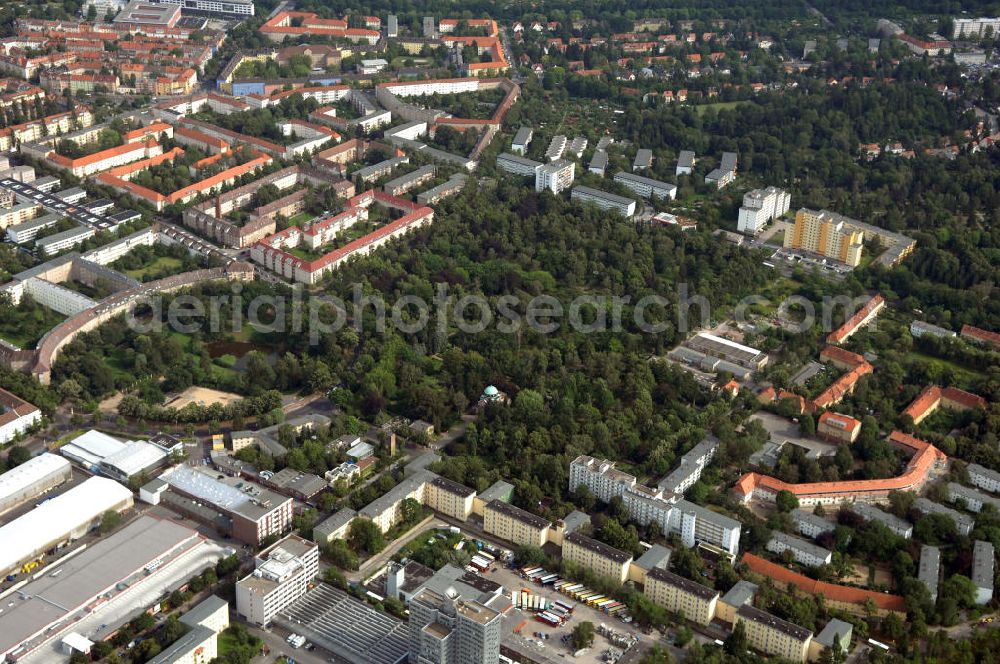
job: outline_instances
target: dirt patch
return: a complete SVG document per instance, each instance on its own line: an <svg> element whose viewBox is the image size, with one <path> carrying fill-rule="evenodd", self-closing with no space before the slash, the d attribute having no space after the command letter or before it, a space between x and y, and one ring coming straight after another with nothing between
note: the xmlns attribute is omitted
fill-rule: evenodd
<svg viewBox="0 0 1000 664"><path fill-rule="evenodd" d="M217 403L225 406L244 398L240 395L196 386L191 386L179 394L169 398L165 405L172 408L181 409L192 402L203 406L210 406Z"/></svg>

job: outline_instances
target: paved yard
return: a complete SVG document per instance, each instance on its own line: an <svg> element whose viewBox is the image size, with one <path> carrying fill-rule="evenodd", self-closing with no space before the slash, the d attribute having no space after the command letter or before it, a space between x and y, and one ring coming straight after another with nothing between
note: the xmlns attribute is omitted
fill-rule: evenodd
<svg viewBox="0 0 1000 664"><path fill-rule="evenodd" d="M809 457L835 455L837 444L828 443L815 438L801 436L798 423L766 411L759 411L750 417L760 422L768 432L772 441L779 444L789 442L807 448L810 452Z"/></svg>

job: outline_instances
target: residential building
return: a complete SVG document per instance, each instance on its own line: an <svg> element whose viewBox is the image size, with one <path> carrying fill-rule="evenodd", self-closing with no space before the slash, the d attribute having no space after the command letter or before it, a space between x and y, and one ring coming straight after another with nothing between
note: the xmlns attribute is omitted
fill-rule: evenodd
<svg viewBox="0 0 1000 664"><path fill-rule="evenodd" d="M853 505L851 509L866 521L872 521L880 523L887 527L890 531L899 536L907 539L912 537L913 527L909 522L904 520L867 503L858 502Z"/></svg>
<svg viewBox="0 0 1000 664"><path fill-rule="evenodd" d="M1000 35L1000 18L956 18L953 19L953 31L952 35L953 39L977 39L988 36L995 38Z"/></svg>
<svg viewBox="0 0 1000 664"><path fill-rule="evenodd" d="M720 598L717 604L715 617L720 620L733 624L736 622L736 613L743 605L752 605L754 597L759 589L759 586L746 580L740 580L724 595Z"/></svg>
<svg viewBox="0 0 1000 664"><path fill-rule="evenodd" d="M566 148L568 141L567 137L564 135L556 135L551 140L545 154L546 158L550 161L555 161L561 158Z"/></svg>
<svg viewBox="0 0 1000 664"><path fill-rule="evenodd" d="M416 170L393 179L383 184L382 188L384 192L391 196L401 196L413 189L434 178L436 171L436 167L431 164L420 167Z"/></svg>
<svg viewBox="0 0 1000 664"><path fill-rule="evenodd" d="M357 515L356 511L346 507L340 509L331 516L313 528L313 539L318 543L322 545L328 545L333 541L338 539L343 540L347 538L348 530L350 524Z"/></svg>
<svg viewBox="0 0 1000 664"><path fill-rule="evenodd" d="M716 168L709 172L705 177L705 183L714 185L717 189L721 189L735 180L735 171L729 170L724 170L720 168Z"/></svg>
<svg viewBox="0 0 1000 664"><path fill-rule="evenodd" d="M816 430L818 435L831 441L841 443L853 443L859 435L861 430L861 422L852 417L830 411L826 411L818 418Z"/></svg>
<svg viewBox="0 0 1000 664"><path fill-rule="evenodd" d="M953 502L961 500L964 508L976 513L980 512L984 505L992 505L995 509L1000 510L1000 499L954 482L949 482L947 486L948 490L948 499Z"/></svg>
<svg viewBox="0 0 1000 664"><path fill-rule="evenodd" d="M683 613L687 619L701 625L708 625L715 616L719 593L713 589L663 569L653 568L646 576L644 594L654 603L674 613Z"/></svg>
<svg viewBox="0 0 1000 664"><path fill-rule="evenodd" d="M976 603L980 605L986 604L992 601L994 591L995 569L995 551L992 543L978 539L974 544L971 580L976 588Z"/></svg>
<svg viewBox="0 0 1000 664"><path fill-rule="evenodd" d="M274 616L306 593L310 584L319 572L319 545L296 535L289 535L255 556L255 569L251 574L237 582L235 591L237 613L249 623L260 626L268 625Z"/></svg>
<svg viewBox="0 0 1000 664"><path fill-rule="evenodd" d="M457 519L466 520L471 513L476 492L470 488L442 477L436 477L426 485L424 500L425 505L436 511Z"/></svg>
<svg viewBox="0 0 1000 664"><path fill-rule="evenodd" d="M689 150L681 150L677 162L675 174L679 176L684 174L691 175L696 160L694 152Z"/></svg>
<svg viewBox="0 0 1000 664"><path fill-rule="evenodd" d="M662 492L682 495L699 479L704 469L714 456L720 444L718 439L710 435L700 442L688 452L683 455L678 466L660 481L657 486Z"/></svg>
<svg viewBox="0 0 1000 664"><path fill-rule="evenodd" d="M648 170L652 166L653 158L653 154L651 149L641 148L637 150L636 155L633 161L632 168L633 172L644 170Z"/></svg>
<svg viewBox="0 0 1000 664"><path fill-rule="evenodd" d="M604 176L609 162L608 153L604 150L595 150L588 166L588 171L602 177Z"/></svg>
<svg viewBox="0 0 1000 664"><path fill-rule="evenodd" d="M988 404L986 400L979 396L951 386L943 388L933 384L927 386L902 413L911 417L914 425L918 425L940 407L952 410L962 411L978 409L985 410ZM985 470L980 465L980 469Z"/></svg>
<svg viewBox="0 0 1000 664"><path fill-rule="evenodd" d="M518 545L540 547L546 543L550 526L550 522L536 515L504 502L493 500L484 507L484 528L485 532Z"/></svg>
<svg viewBox="0 0 1000 664"><path fill-rule="evenodd" d="M893 613L903 618L906 613L906 603L902 597L881 592L834 584L816 580L792 571L781 565L772 562L750 553L744 553L741 560L751 572L763 578L769 578L778 589L793 587L799 592L815 596L822 595L827 606L833 609L842 610L857 616L867 616L869 605L874 604L874 615L883 616Z"/></svg>
<svg viewBox="0 0 1000 664"><path fill-rule="evenodd" d="M557 194L569 187L574 182L575 170L574 162L563 159L558 159L538 167L535 172L535 192L541 192L548 189L553 193Z"/></svg>
<svg viewBox="0 0 1000 664"><path fill-rule="evenodd" d="M993 346L996 349L1000 349L1000 334L973 326L966 324L961 329L960 336L966 340L976 344Z"/></svg>
<svg viewBox="0 0 1000 664"><path fill-rule="evenodd" d="M827 344L839 344L845 342L858 331L875 319L885 306L885 299L879 294L875 294L839 328L827 336Z"/></svg>
<svg viewBox="0 0 1000 664"><path fill-rule="evenodd" d="M737 610L735 624L743 624L746 632L747 639L751 647L765 655L774 656L793 662L807 662L809 647L814 634L809 630L776 617L764 611L749 605L744 605Z"/></svg>
<svg viewBox="0 0 1000 664"><path fill-rule="evenodd" d="M632 555L577 532L573 532L564 537L562 549L562 559L571 562L600 576L614 579L620 583L624 583L627 578L632 559Z"/></svg>
<svg viewBox="0 0 1000 664"><path fill-rule="evenodd" d="M25 432L41 420L41 411L35 406L6 390L0 388L0 444L7 444L16 436Z"/></svg>
<svg viewBox="0 0 1000 664"><path fill-rule="evenodd" d="M815 539L815 538L824 533L834 531L835 525L829 521L810 512L797 508L790 513L793 522L796 526L801 534Z"/></svg>
<svg viewBox="0 0 1000 664"><path fill-rule="evenodd" d="M925 335L934 337L945 338L953 338L958 336L954 331L923 321L915 320L911 322L909 329L912 337L917 338Z"/></svg>
<svg viewBox="0 0 1000 664"><path fill-rule="evenodd" d="M994 470L986 468L978 464L968 464L967 469L970 483L977 487L993 493L1000 493L1000 473Z"/></svg>
<svg viewBox="0 0 1000 664"><path fill-rule="evenodd" d="M533 130L529 127L521 126L512 141L511 151L517 155L524 156L529 146L533 136Z"/></svg>
<svg viewBox="0 0 1000 664"><path fill-rule="evenodd" d="M77 246L97 234L94 228L81 226L73 228L36 240L35 245L36 249L44 256L52 256Z"/></svg>
<svg viewBox="0 0 1000 664"><path fill-rule="evenodd" d="M502 153L497 158L497 167L503 171L517 175L526 176L534 176L541 163L524 157L508 153Z"/></svg>
<svg viewBox="0 0 1000 664"><path fill-rule="evenodd" d="M664 546L656 544L651 546L644 553L629 566L628 580L641 584L645 583L646 576L650 570L655 568L668 569L670 559L672 554L672 550Z"/></svg>
<svg viewBox="0 0 1000 664"><path fill-rule="evenodd" d="M938 547L923 545L921 549L917 578L926 586L930 594L931 602L935 604L938 594L938 587L940 575L940 551Z"/></svg>
<svg viewBox="0 0 1000 664"><path fill-rule="evenodd" d="M738 365L754 371L760 371L768 362L768 355L761 350L744 345L723 337L704 332L700 332L688 340L685 344L690 348L700 352Z"/></svg>
<svg viewBox="0 0 1000 664"><path fill-rule="evenodd" d="M958 534L968 536L973 528L975 520L969 515L932 501L924 497L918 497L914 504L914 508L922 514L938 514L949 517L954 523Z"/></svg>
<svg viewBox="0 0 1000 664"><path fill-rule="evenodd" d="M579 456L570 465L570 483L569 488L571 492L576 492L581 485L586 486L590 493L603 503L609 503L612 497L620 497L630 488L636 485L636 477L615 469L615 463L608 460L600 461L588 456Z"/></svg>
<svg viewBox="0 0 1000 664"><path fill-rule="evenodd" d="M754 189L744 195L743 204L738 213L738 231L748 235L756 235L762 230L770 220L781 217L788 212L790 205L790 193L772 186L765 189Z"/></svg>
<svg viewBox="0 0 1000 664"><path fill-rule="evenodd" d="M204 664L218 657L218 635L229 626L229 603L215 595L211 595L182 615L178 621L189 629L178 639L147 661L147 664Z"/></svg>
<svg viewBox="0 0 1000 664"><path fill-rule="evenodd" d="M497 664L499 660L502 616L500 612L477 601L450 594L440 594L428 588L416 594L409 603L409 644L410 662L416 664Z"/></svg>
<svg viewBox="0 0 1000 664"><path fill-rule="evenodd" d="M604 210L612 210L629 219L635 214L636 202L632 199L584 186L575 186L571 192L571 200L592 204Z"/></svg>
<svg viewBox="0 0 1000 664"><path fill-rule="evenodd" d="M391 14L387 16L386 36L390 38L394 38L398 36L398 19L395 14Z"/></svg>
<svg viewBox="0 0 1000 664"><path fill-rule="evenodd" d="M673 201L676 197L677 187L672 184L656 180L643 176L637 175L623 171L620 171L614 175L614 181L626 187L645 198L667 198Z"/></svg>
<svg viewBox="0 0 1000 664"><path fill-rule="evenodd" d="M828 649L832 651L836 649L844 655L850 652L850 647L853 634L853 624L833 617L819 634L814 637L810 645L809 656L809 661L820 661L824 651Z"/></svg>
<svg viewBox="0 0 1000 664"><path fill-rule="evenodd" d="M815 567L830 563L832 559L832 552L805 540L777 531L773 531L771 537L766 546L767 550L780 555L786 551L790 551L793 559L798 563L806 566Z"/></svg>
<svg viewBox="0 0 1000 664"><path fill-rule="evenodd" d="M808 251L844 264L850 267L857 267L860 263L865 235L851 224L849 219L825 210L817 212L803 207L796 214L794 227L784 234L784 248Z"/></svg>

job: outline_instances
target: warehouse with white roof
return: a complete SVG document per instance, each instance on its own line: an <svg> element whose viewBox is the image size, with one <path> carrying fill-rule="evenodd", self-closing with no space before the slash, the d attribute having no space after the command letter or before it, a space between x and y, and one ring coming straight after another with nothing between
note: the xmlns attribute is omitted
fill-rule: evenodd
<svg viewBox="0 0 1000 664"><path fill-rule="evenodd" d="M66 457L78 463L88 470L102 473L119 481L126 482L132 477L157 467L165 463L169 455L167 449L146 441L132 441L122 442L100 431L92 430L79 436L60 448L60 452Z"/></svg>
<svg viewBox="0 0 1000 664"><path fill-rule="evenodd" d="M66 460L50 453L44 453L0 475L0 515L30 500L34 499L71 478L72 470L70 463Z"/></svg>
<svg viewBox="0 0 1000 664"><path fill-rule="evenodd" d="M113 480L97 477L93 477L66 492L47 501L25 514L0 528L0 575L5 575L27 562L34 560L46 550L60 543L79 538L100 521L102 515L109 510L120 512L134 505L132 492Z"/></svg>

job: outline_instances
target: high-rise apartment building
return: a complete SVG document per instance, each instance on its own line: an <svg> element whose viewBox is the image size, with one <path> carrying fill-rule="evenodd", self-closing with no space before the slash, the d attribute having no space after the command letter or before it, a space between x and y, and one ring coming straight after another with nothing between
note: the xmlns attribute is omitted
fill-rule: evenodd
<svg viewBox="0 0 1000 664"><path fill-rule="evenodd" d="M317 576L319 569L319 548L317 544L296 535L290 535L256 555L254 572L236 583L236 602L238 614L252 624L266 625L273 617L307 592L310 582Z"/></svg>
<svg viewBox="0 0 1000 664"><path fill-rule="evenodd" d="M750 235L755 235L761 231L769 220L783 216L790 208L790 193L774 187L769 187L765 189L755 189L745 194L743 204L738 213L738 231Z"/></svg>
<svg viewBox="0 0 1000 664"><path fill-rule="evenodd" d="M852 225L853 220L838 214L824 210L818 211L803 208L797 211L794 228L785 233L784 248L805 250L834 260L851 267L859 265L863 249L864 233Z"/></svg>
<svg viewBox="0 0 1000 664"><path fill-rule="evenodd" d="M412 598L409 604L410 664L499 664L502 614L478 601L462 599L455 590L442 594L426 588Z"/></svg>

